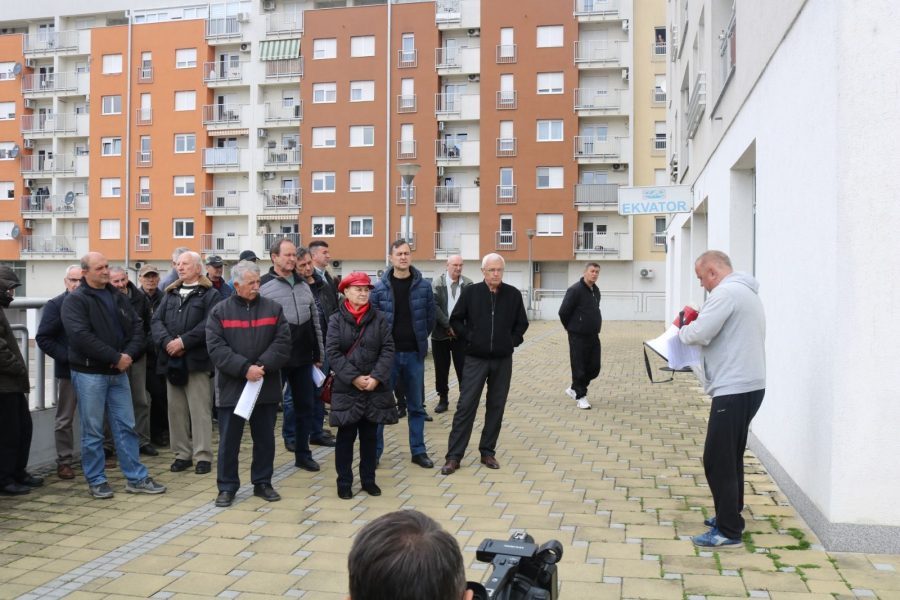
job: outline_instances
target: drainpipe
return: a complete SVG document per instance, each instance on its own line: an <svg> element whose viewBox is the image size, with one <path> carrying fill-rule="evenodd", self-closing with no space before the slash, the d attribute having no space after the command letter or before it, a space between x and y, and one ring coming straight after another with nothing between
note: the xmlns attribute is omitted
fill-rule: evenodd
<svg viewBox="0 0 900 600"><path fill-rule="evenodd" d="M131 101L132 89L132 47L133 25L132 12L126 9L126 17L128 21L127 48L127 85L125 106L127 107L126 114L125 157L126 155L125 168L125 222L124 233L125 245L124 258L126 273L130 263L130 211L131 189L130 183L131 169L130 165L131 153L131 125L132 105Z"/></svg>
<svg viewBox="0 0 900 600"><path fill-rule="evenodd" d="M387 37L386 84L386 133L387 149L385 161L386 191L385 220L385 262L389 252L391 241L391 196L392 188L390 184L391 176L391 126L392 120L391 107L392 55L391 51L392 19L392 6L393 0L387 0Z"/></svg>

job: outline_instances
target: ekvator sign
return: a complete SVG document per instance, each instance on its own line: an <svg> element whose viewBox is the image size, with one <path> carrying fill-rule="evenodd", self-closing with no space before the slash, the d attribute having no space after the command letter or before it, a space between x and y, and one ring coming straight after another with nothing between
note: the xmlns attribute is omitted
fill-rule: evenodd
<svg viewBox="0 0 900 600"><path fill-rule="evenodd" d="M692 211L690 186L626 187L620 187L618 191L618 213L623 216L634 215L664 214L673 213L688 213Z"/></svg>

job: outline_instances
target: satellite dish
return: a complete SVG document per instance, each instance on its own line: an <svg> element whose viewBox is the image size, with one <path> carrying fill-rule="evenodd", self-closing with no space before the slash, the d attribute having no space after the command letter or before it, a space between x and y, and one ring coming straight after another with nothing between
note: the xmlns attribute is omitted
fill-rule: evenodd
<svg viewBox="0 0 900 600"><path fill-rule="evenodd" d="M75 194L73 191L69 191L65 196L64 198L64 202L65 206L70 207L74 204L75 200Z"/></svg>
<svg viewBox="0 0 900 600"><path fill-rule="evenodd" d="M13 240L18 239L19 235L20 235L21 231L18 225L14 224L10 232L10 235Z"/></svg>
<svg viewBox="0 0 900 600"><path fill-rule="evenodd" d="M12 73L17 76L18 75L22 72L22 64L20 63L16 63L12 69Z"/></svg>
<svg viewBox="0 0 900 600"><path fill-rule="evenodd" d="M17 144L9 151L9 155L11 158L15 158L19 155L20 149L20 148L18 144Z"/></svg>

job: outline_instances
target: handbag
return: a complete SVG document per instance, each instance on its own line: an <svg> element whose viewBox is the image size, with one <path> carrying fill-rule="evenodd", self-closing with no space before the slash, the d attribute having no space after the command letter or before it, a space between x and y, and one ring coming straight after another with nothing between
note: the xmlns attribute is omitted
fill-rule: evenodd
<svg viewBox="0 0 900 600"><path fill-rule="evenodd" d="M320 400L327 405L331 403L334 380L334 372L330 370L328 375L323 383L320 394ZM345 353L345 357L349 357L359 344L366 327L366 325L364 325L350 349Z"/></svg>

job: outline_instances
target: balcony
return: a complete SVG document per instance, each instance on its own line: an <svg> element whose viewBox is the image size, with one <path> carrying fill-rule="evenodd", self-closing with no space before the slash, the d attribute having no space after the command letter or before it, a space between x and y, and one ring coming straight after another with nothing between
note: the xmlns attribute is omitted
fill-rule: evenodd
<svg viewBox="0 0 900 600"><path fill-rule="evenodd" d="M517 138L496 138L496 157L515 157L517 154Z"/></svg>
<svg viewBox="0 0 900 600"><path fill-rule="evenodd" d="M500 251L512 251L516 250L516 231L497 231L495 234L495 250Z"/></svg>
<svg viewBox="0 0 900 600"><path fill-rule="evenodd" d="M286 239L293 243L295 246L300 247L302 244L302 234L298 232L278 232L276 233L264 233L263 236L264 249L266 253L277 240Z"/></svg>
<svg viewBox="0 0 900 600"><path fill-rule="evenodd" d="M78 208L82 208L82 205L87 206L87 198L75 196L67 203L65 195L34 194L21 197L21 212L23 217L27 218L53 216L75 216ZM86 209L80 212L86 213Z"/></svg>
<svg viewBox="0 0 900 600"><path fill-rule="evenodd" d="M72 134L80 132L84 136L88 135L88 125L89 115L72 113L58 114L38 114L21 116L21 128L23 135L30 137L49 136L56 134Z"/></svg>
<svg viewBox="0 0 900 600"><path fill-rule="evenodd" d="M220 40L240 39L242 36L242 28L238 16L233 16L222 18L208 18L206 22L206 39L214 43Z"/></svg>
<svg viewBox="0 0 900 600"><path fill-rule="evenodd" d="M416 236L415 232L396 232L395 236L395 240L405 239L409 245L411 250L416 250Z"/></svg>
<svg viewBox="0 0 900 600"><path fill-rule="evenodd" d="M480 162L480 147L478 141L466 140L464 141L447 137L446 139L435 141L435 159L438 166L478 166Z"/></svg>
<svg viewBox="0 0 900 600"><path fill-rule="evenodd" d="M134 196L135 204L135 210L148 210L152 209L152 193L148 190L141 190L143 191L136 192Z"/></svg>
<svg viewBox="0 0 900 600"><path fill-rule="evenodd" d="M240 104L215 104L211 105L203 105L202 116L204 125L209 126L241 127L243 110L246 105Z"/></svg>
<svg viewBox="0 0 900 600"><path fill-rule="evenodd" d="M246 236L239 236L235 234L227 234L216 233L212 234L200 234L200 240L201 252L205 254L210 253L219 255L225 258L237 258L240 252L245 248L246 240Z"/></svg>
<svg viewBox="0 0 900 600"><path fill-rule="evenodd" d="M461 240L462 234L459 232L446 232L436 231L434 234L434 247L436 257L441 256L447 256L459 254L461 250Z"/></svg>
<svg viewBox="0 0 900 600"><path fill-rule="evenodd" d="M438 119L446 121L477 120L480 118L480 96L477 94L461 94L437 93L435 96L435 112Z"/></svg>
<svg viewBox="0 0 900 600"><path fill-rule="evenodd" d="M302 100L297 100L297 104L286 106L279 104L265 103L265 120L267 124L276 125L284 125L299 124L303 117L303 107Z"/></svg>
<svg viewBox="0 0 900 600"><path fill-rule="evenodd" d="M302 146L292 146L288 147L263 148L263 155L264 165L266 169L273 169L277 170L284 169L293 169L299 167L302 163Z"/></svg>
<svg viewBox="0 0 900 600"><path fill-rule="evenodd" d="M579 22L591 22L611 20L618 20L624 18L620 13L620 0L575 0L573 13Z"/></svg>
<svg viewBox="0 0 900 600"><path fill-rule="evenodd" d="M517 185L505 185L501 184L496 186L496 204L502 205L517 204Z"/></svg>
<svg viewBox="0 0 900 600"><path fill-rule="evenodd" d="M664 61L666 57L667 53L667 46L666 42L654 42L651 46L651 60L656 61Z"/></svg>
<svg viewBox="0 0 900 600"><path fill-rule="evenodd" d="M409 205L416 205L417 191L416 186L406 186L400 185L395 187L395 203L398 205L405 205L407 196L409 196Z"/></svg>
<svg viewBox="0 0 900 600"><path fill-rule="evenodd" d="M141 126L152 125L152 108L137 108L136 111L136 117L135 121L136 125Z"/></svg>
<svg viewBox="0 0 900 600"><path fill-rule="evenodd" d="M598 258L625 258L620 256L620 248L622 247L619 233L599 233L591 232L577 231L573 233L574 238L573 249L577 259Z"/></svg>
<svg viewBox="0 0 900 600"><path fill-rule="evenodd" d="M618 192L619 184L602 183L586 184L575 184L574 205L576 209L588 211L605 210L618 210Z"/></svg>
<svg viewBox="0 0 900 600"><path fill-rule="evenodd" d="M153 74L154 76L152 65L137 67L137 82L140 84L152 83L154 79Z"/></svg>
<svg viewBox="0 0 900 600"><path fill-rule="evenodd" d="M443 24L447 25L460 23L461 19L461 0L436 0L435 5L435 9L436 13L435 18L436 25L440 26Z"/></svg>
<svg viewBox="0 0 900 600"><path fill-rule="evenodd" d="M152 250L151 241L151 235L135 235L135 243L134 250L137 252L148 252Z"/></svg>
<svg viewBox="0 0 900 600"><path fill-rule="evenodd" d="M574 139L574 156L580 164L585 164L609 162L624 162L625 154L622 149L622 138L600 138L588 136L576 136Z"/></svg>
<svg viewBox="0 0 900 600"><path fill-rule="evenodd" d="M47 235L41 236L35 235L21 236L21 253L23 257L32 257L40 255L51 255L63 257L68 256L78 256L81 249L79 246L87 246L87 238L77 238L69 236L59 235Z"/></svg>
<svg viewBox="0 0 900 600"><path fill-rule="evenodd" d="M629 90L612 90L588 88L575 88L575 109L579 116L595 116L615 114L628 114L629 108Z"/></svg>
<svg viewBox="0 0 900 600"><path fill-rule="evenodd" d="M27 34L23 36L23 54L28 55L78 52L80 45L80 33L77 29L68 31L50 32L42 32L35 34Z"/></svg>
<svg viewBox="0 0 900 600"><path fill-rule="evenodd" d="M302 34L304 30L303 11L291 11L289 12L277 12L266 15L266 35L270 36L293 35Z"/></svg>
<svg viewBox="0 0 900 600"><path fill-rule="evenodd" d="M62 94L66 92L87 93L89 82L89 73L66 72L44 74L22 74L22 93L29 96L40 95Z"/></svg>
<svg viewBox="0 0 900 600"><path fill-rule="evenodd" d="M697 72L694 84L688 105L687 117L686 139L693 139L699 126L706 107L706 77L705 72Z"/></svg>
<svg viewBox="0 0 900 600"><path fill-rule="evenodd" d="M152 167L152 150L137 150L136 153L136 167L143 168Z"/></svg>
<svg viewBox="0 0 900 600"><path fill-rule="evenodd" d="M653 104L662 105L666 103L667 99L667 91L658 87L654 87L651 91L651 101Z"/></svg>
<svg viewBox="0 0 900 600"><path fill-rule="evenodd" d="M217 172L230 171L237 172L246 171L244 158L245 150L233 147L227 147L225 148L209 148L203 149L203 168Z"/></svg>
<svg viewBox="0 0 900 600"><path fill-rule="evenodd" d="M501 90L496 92L496 110L511 110L517 108L517 92L514 90Z"/></svg>
<svg viewBox="0 0 900 600"><path fill-rule="evenodd" d="M619 42L606 40L596 40L580 41L575 41L575 63L579 68L586 67L616 67L620 66L621 51Z"/></svg>
<svg viewBox="0 0 900 600"><path fill-rule="evenodd" d="M665 251L667 242L666 235L666 231L660 232L655 232L651 234L651 251Z"/></svg>
<svg viewBox="0 0 900 600"><path fill-rule="evenodd" d="M274 81L298 81L302 78L304 71L303 56L295 58L264 61L265 67L265 76L267 80Z"/></svg>
<svg viewBox="0 0 900 600"><path fill-rule="evenodd" d="M240 84L242 81L245 62L234 63L222 61L206 62L203 67L204 81L209 87L215 87L233 84Z"/></svg>
<svg viewBox="0 0 900 600"><path fill-rule="evenodd" d="M263 190L260 194L262 205L262 210L270 212L290 212L302 210L302 191L299 189L288 189L284 190Z"/></svg>
<svg viewBox="0 0 900 600"><path fill-rule="evenodd" d="M498 44L496 47L496 64L508 64L517 62L517 44Z"/></svg>
<svg viewBox="0 0 900 600"><path fill-rule="evenodd" d="M479 212L480 204L480 187L435 186L434 191L434 201L436 212Z"/></svg>
<svg viewBox="0 0 900 600"><path fill-rule="evenodd" d="M438 75L471 74L476 74L480 72L480 47L461 46L457 47L435 48L435 67Z"/></svg>
<svg viewBox="0 0 900 600"><path fill-rule="evenodd" d="M415 68L417 65L417 49L405 50L402 49L398 51L398 62L397 67L401 69L404 68Z"/></svg>
<svg viewBox="0 0 900 600"><path fill-rule="evenodd" d="M417 156L416 140L401 140L397 142L397 160L415 159Z"/></svg>
<svg viewBox="0 0 900 600"><path fill-rule="evenodd" d="M207 215L220 214L236 213L240 212L242 201L246 194L244 191L232 190L208 190L202 192L201 199L201 208Z"/></svg>
<svg viewBox="0 0 900 600"><path fill-rule="evenodd" d="M413 113L417 112L416 94L410 94L408 95L397 95L397 113Z"/></svg>
<svg viewBox="0 0 900 600"><path fill-rule="evenodd" d="M20 170L23 177L49 177L57 174L72 173L76 173L76 164L75 157L71 155L56 155L52 158L41 155L20 155Z"/></svg>
<svg viewBox="0 0 900 600"><path fill-rule="evenodd" d="M658 137L651 138L650 142L651 156L664 156L666 152L667 146L667 139L664 133Z"/></svg>

